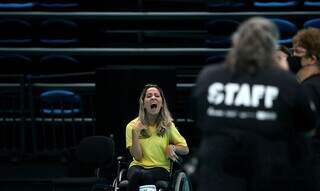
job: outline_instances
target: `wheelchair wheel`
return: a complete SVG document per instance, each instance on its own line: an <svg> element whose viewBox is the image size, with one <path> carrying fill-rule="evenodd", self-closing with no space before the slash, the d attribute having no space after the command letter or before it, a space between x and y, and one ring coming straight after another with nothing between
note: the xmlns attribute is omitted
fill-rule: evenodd
<svg viewBox="0 0 320 191"><path fill-rule="evenodd" d="M182 171L178 172L176 177L174 187L174 191L192 191L192 188L191 183L186 173Z"/></svg>

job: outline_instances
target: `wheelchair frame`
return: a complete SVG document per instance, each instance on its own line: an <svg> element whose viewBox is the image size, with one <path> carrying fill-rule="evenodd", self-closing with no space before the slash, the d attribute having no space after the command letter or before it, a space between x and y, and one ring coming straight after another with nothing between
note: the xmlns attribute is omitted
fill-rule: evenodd
<svg viewBox="0 0 320 191"><path fill-rule="evenodd" d="M184 170L182 164L183 160L179 157L177 161L171 161L170 164L170 170L171 168L170 175L170 180L168 184L167 188L157 188L158 191L192 191L192 187L191 182L187 174ZM126 187L128 183L128 180L126 180L126 173L129 165L125 158L121 156L117 158L117 167L118 165L117 172L117 176L114 180L112 185L113 191L118 191L122 188ZM177 164L179 169L173 172L173 167L174 163ZM164 183L168 181L160 181ZM123 168L124 164L127 167Z"/></svg>

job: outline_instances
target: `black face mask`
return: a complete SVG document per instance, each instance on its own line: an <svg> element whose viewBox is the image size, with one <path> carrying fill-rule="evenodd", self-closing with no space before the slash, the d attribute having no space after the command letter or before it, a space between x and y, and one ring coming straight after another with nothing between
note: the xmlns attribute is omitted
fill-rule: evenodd
<svg viewBox="0 0 320 191"><path fill-rule="evenodd" d="M295 74L300 70L302 66L301 63L301 59L303 58L296 56L288 56L287 60L289 65L289 70Z"/></svg>

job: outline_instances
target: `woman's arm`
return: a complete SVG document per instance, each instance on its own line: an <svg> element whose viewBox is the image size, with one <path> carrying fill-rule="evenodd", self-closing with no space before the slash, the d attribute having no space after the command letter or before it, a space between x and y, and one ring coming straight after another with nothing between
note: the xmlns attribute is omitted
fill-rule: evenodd
<svg viewBox="0 0 320 191"><path fill-rule="evenodd" d="M170 135L170 143L167 147L166 149L166 153L168 157L175 161L177 158L177 154L182 155L186 155L189 153L189 149L187 143L185 139L179 132L175 126L173 122L172 125L169 129Z"/></svg>
<svg viewBox="0 0 320 191"><path fill-rule="evenodd" d="M166 155L171 159L174 161L176 161L178 158L177 154L181 155L185 155L189 153L189 148L187 146L183 146L170 144L170 145L167 146L166 151Z"/></svg>
<svg viewBox="0 0 320 191"><path fill-rule="evenodd" d="M133 156L135 160L140 161L142 158L142 152L141 145L139 143L139 137L141 130L145 129L147 128L140 123L142 122L138 122L134 128L132 128L132 146L130 148L130 152L132 156Z"/></svg>
<svg viewBox="0 0 320 191"><path fill-rule="evenodd" d="M134 159L138 161L141 160L142 156L142 153L140 145L138 141L138 138L140 133L138 132L134 129L132 129L132 146L130 147L130 151L131 155L135 158Z"/></svg>
<svg viewBox="0 0 320 191"><path fill-rule="evenodd" d="M187 155L189 153L189 149L188 146L173 145L174 147L174 151L178 154L183 155Z"/></svg>

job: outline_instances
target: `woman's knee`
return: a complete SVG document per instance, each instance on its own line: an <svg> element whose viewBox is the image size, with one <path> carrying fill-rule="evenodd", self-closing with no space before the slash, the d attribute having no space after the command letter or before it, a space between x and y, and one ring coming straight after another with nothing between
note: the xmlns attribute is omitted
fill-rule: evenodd
<svg viewBox="0 0 320 191"><path fill-rule="evenodd" d="M133 166L129 168L127 174L127 178L128 180L135 179L139 179L143 176L142 169L139 167Z"/></svg>

